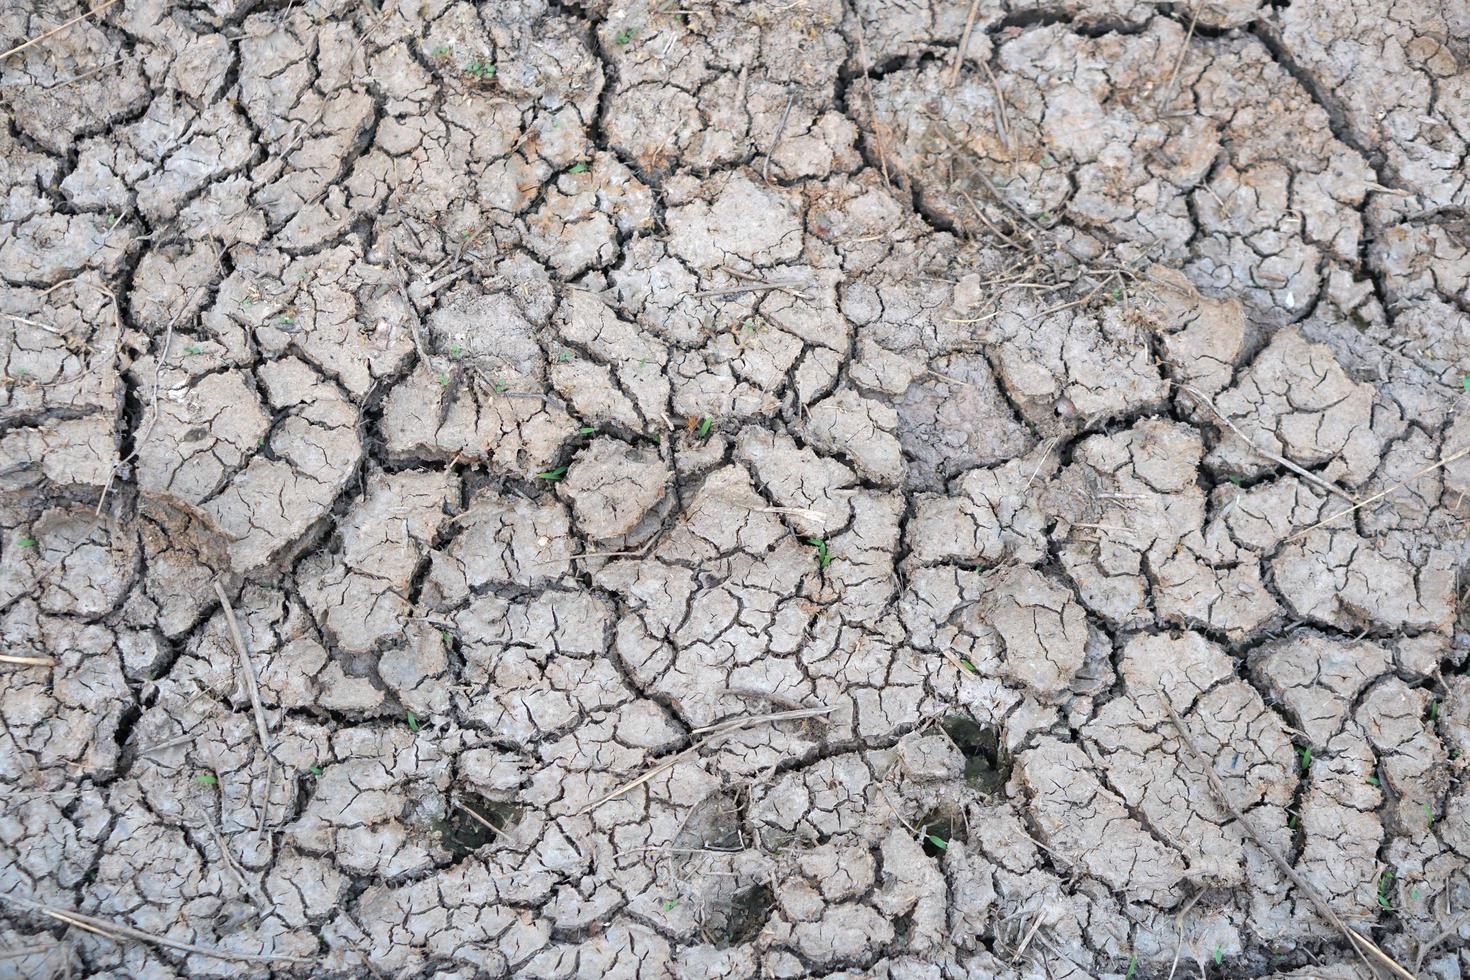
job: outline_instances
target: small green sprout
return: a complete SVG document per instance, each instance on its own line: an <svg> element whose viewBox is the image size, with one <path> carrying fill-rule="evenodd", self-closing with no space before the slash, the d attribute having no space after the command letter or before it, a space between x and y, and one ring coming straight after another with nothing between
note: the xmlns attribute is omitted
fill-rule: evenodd
<svg viewBox="0 0 1470 980"><path fill-rule="evenodd" d="M1227 475L1227 479L1233 484L1238 487L1242 485L1242 478L1238 475Z"/></svg>
<svg viewBox="0 0 1470 980"><path fill-rule="evenodd" d="M1429 803L1425 803L1423 807L1426 817L1426 826L1432 827L1435 821L1434 811Z"/></svg>
<svg viewBox="0 0 1470 980"><path fill-rule="evenodd" d="M430 52L430 56L434 58L441 58L447 56L450 49L446 46L442 45L435 48Z"/></svg>
<svg viewBox="0 0 1470 980"><path fill-rule="evenodd" d="M476 77L483 81L487 81L495 77L498 69L493 63L479 59L476 59L464 68L465 73Z"/></svg>
<svg viewBox="0 0 1470 980"><path fill-rule="evenodd" d="M1041 166L1046 167L1054 166L1055 160L1048 154L1043 154L1040 160Z"/></svg>
<svg viewBox="0 0 1470 980"><path fill-rule="evenodd" d="M563 350L559 352L557 359L559 363L564 363L568 361L572 358L572 352L568 350Z"/></svg>
<svg viewBox="0 0 1470 980"><path fill-rule="evenodd" d="M1045 222L1052 220L1052 213L1048 210L1040 212L1038 217L1040 221Z"/></svg>
<svg viewBox="0 0 1470 980"><path fill-rule="evenodd" d="M446 645L452 645L452 637L448 629L441 629L440 632L441 638Z"/></svg>
<svg viewBox="0 0 1470 980"><path fill-rule="evenodd" d="M1376 775L1371 775L1373 776L1368 777L1367 782L1371 785L1376 787L1380 786L1380 781Z"/></svg>
<svg viewBox="0 0 1470 980"><path fill-rule="evenodd" d="M589 168L587 163L584 161L580 161L568 169L568 174L579 174L587 172Z"/></svg>
<svg viewBox="0 0 1470 980"><path fill-rule="evenodd" d="M1470 374L1464 374L1461 379L1462 389L1465 392L1470 393Z"/></svg>
<svg viewBox="0 0 1470 980"><path fill-rule="evenodd" d="M927 834L926 837L929 842L942 851L947 851L949 844L942 838L933 834Z"/></svg>
<svg viewBox="0 0 1470 980"><path fill-rule="evenodd" d="M698 434L701 438L705 438L709 435L713 423L711 417L704 417L700 423L697 430Z"/></svg>
<svg viewBox="0 0 1470 980"><path fill-rule="evenodd" d="M507 386L506 382L502 380L495 383L494 389L496 393L504 392Z"/></svg>
<svg viewBox="0 0 1470 980"><path fill-rule="evenodd" d="M1297 814L1293 812L1288 814L1287 825L1289 829L1296 829L1298 821Z"/></svg>
<svg viewBox="0 0 1470 980"><path fill-rule="evenodd" d="M1309 771L1312 761L1312 750L1311 746L1305 746L1299 753L1301 768L1303 772Z"/></svg>
<svg viewBox="0 0 1470 980"><path fill-rule="evenodd" d="M447 387L450 380L448 376L442 373L438 373L435 377L436 382L442 387Z"/></svg>
<svg viewBox="0 0 1470 980"><path fill-rule="evenodd" d="M1421 897L1421 892L1419 888L1416 887L1411 890L1411 898L1415 901L1419 901Z"/></svg>
<svg viewBox="0 0 1470 980"><path fill-rule="evenodd" d="M551 470L536 474L535 478L552 482L560 481L564 478L568 470L568 466L562 466Z"/></svg>
<svg viewBox="0 0 1470 980"><path fill-rule="evenodd" d="M1379 905L1390 912L1393 908L1389 897L1394 873L1391 869L1385 869L1380 875L1376 899Z"/></svg>
<svg viewBox="0 0 1470 980"><path fill-rule="evenodd" d="M322 767L315 765L309 767L309 771L315 776L320 777L323 773Z"/></svg>
<svg viewBox="0 0 1470 980"><path fill-rule="evenodd" d="M110 215L106 228L110 230L116 226L121 219L122 215L120 214Z"/></svg>
<svg viewBox="0 0 1470 980"><path fill-rule="evenodd" d="M36 547L37 543L36 539L32 537L25 537L18 540L17 539L16 546L22 548Z"/></svg>
<svg viewBox="0 0 1470 980"><path fill-rule="evenodd" d="M644 357L639 359L638 366L640 369L646 367L648 358Z"/></svg>
<svg viewBox="0 0 1470 980"><path fill-rule="evenodd" d="M662 902L662 908L664 912L670 912L680 904L679 899L670 899Z"/></svg>
<svg viewBox="0 0 1470 980"><path fill-rule="evenodd" d="M449 351L451 359L458 361L463 357L463 346L457 343L451 346Z"/></svg>
<svg viewBox="0 0 1470 980"><path fill-rule="evenodd" d="M616 43L620 45L627 45L631 40L635 32L635 28L625 28L617 33L615 36Z"/></svg>
<svg viewBox="0 0 1470 980"><path fill-rule="evenodd" d="M201 355L205 350L199 345L190 345L185 348L185 353L191 355Z"/></svg>
<svg viewBox="0 0 1470 980"><path fill-rule="evenodd" d="M1430 705L1428 716L1430 722L1434 722L1437 718L1440 702L1437 700L1433 700Z"/></svg>
<svg viewBox="0 0 1470 980"><path fill-rule="evenodd" d="M1109 294L1110 298L1114 301L1121 301L1123 297L1123 290L1121 286L1119 286L1112 289Z"/></svg>
<svg viewBox="0 0 1470 980"><path fill-rule="evenodd" d="M16 369L16 376L23 378L30 376L31 373L29 369L22 367Z"/></svg>
<svg viewBox="0 0 1470 980"><path fill-rule="evenodd" d="M832 558L829 552L828 544L825 539L811 538L808 543L816 547L819 569L824 570L830 563Z"/></svg>
<svg viewBox="0 0 1470 980"><path fill-rule="evenodd" d="M753 334L756 330L755 322L752 318L748 318L743 321L742 328L742 333L747 334Z"/></svg>
<svg viewBox="0 0 1470 980"><path fill-rule="evenodd" d="M280 323L286 326L294 326L297 320L296 316L283 314L279 318Z"/></svg>
<svg viewBox="0 0 1470 980"><path fill-rule="evenodd" d="M407 713L407 723L412 733L418 733L420 730L420 724L414 712L410 710Z"/></svg>
<svg viewBox="0 0 1470 980"><path fill-rule="evenodd" d="M1137 969L1137 959L1136 954L1130 956L1129 964L1125 976L1125 980L1131 980Z"/></svg>
<svg viewBox="0 0 1470 980"><path fill-rule="evenodd" d="M1223 958L1223 950L1218 944L1214 951L1214 962L1217 967L1221 965Z"/></svg>
<svg viewBox="0 0 1470 980"><path fill-rule="evenodd" d="M583 426L579 428L579 434L586 435L596 433L598 429L594 426Z"/></svg>
<svg viewBox="0 0 1470 980"><path fill-rule="evenodd" d="M199 774L194 777L196 781L204 785L214 785L218 784L218 777L212 774Z"/></svg>

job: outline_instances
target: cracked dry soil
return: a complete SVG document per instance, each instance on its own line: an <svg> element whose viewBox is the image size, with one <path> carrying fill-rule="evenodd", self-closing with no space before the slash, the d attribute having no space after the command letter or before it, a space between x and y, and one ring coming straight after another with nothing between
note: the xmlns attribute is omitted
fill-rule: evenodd
<svg viewBox="0 0 1470 980"><path fill-rule="evenodd" d="M0 62L0 976L570 978L1363 976L1367 967L1222 806L1168 715L1178 713L1238 808L1343 919L1421 977L1470 976L1470 615L1466 608L1470 409L1470 7L1436 0L846 0L386 0L121 0ZM73 0L13 0L0 11L0 47L9 49L86 10ZM259 684L256 705L231 632L232 613Z"/></svg>

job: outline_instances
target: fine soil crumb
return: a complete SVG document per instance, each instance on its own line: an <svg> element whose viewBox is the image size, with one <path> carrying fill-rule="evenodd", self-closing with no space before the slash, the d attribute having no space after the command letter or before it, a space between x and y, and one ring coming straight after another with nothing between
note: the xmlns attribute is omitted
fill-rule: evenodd
<svg viewBox="0 0 1470 980"><path fill-rule="evenodd" d="M1358 954L1232 816L1209 779L1342 919L1419 977L1470 977L1470 261L1470 21L1458 5L1419 0L1141 2L1137 0L862 0L147 3L18 0L0 14L0 976L585 978L1359 977Z"/></svg>

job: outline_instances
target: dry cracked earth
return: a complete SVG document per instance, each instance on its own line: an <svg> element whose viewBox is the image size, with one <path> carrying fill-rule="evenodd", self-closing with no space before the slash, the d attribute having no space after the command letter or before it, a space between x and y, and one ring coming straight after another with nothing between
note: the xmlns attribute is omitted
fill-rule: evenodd
<svg viewBox="0 0 1470 980"><path fill-rule="evenodd" d="M1261 838L1350 925L1419 977L1470 976L1470 541L1470 7L1432 0L980 0L483 0L120 0L0 62L0 976L590 978L1367 976L1366 963L1221 803L1206 767ZM72 0L16 0L0 10L0 47L12 48L85 11Z"/></svg>

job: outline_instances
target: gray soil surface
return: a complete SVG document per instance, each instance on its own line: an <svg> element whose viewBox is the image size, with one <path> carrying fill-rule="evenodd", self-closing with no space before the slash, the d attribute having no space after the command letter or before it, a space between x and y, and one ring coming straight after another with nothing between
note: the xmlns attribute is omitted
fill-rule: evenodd
<svg viewBox="0 0 1470 980"><path fill-rule="evenodd" d="M848 978L1366 976L1366 964L1213 792L1207 765L1254 829L1343 920L1420 978L1470 975L1470 7L1453 0L564 0L120 0L0 63L0 977ZM0 50L85 12L75 0L0 2Z"/></svg>

